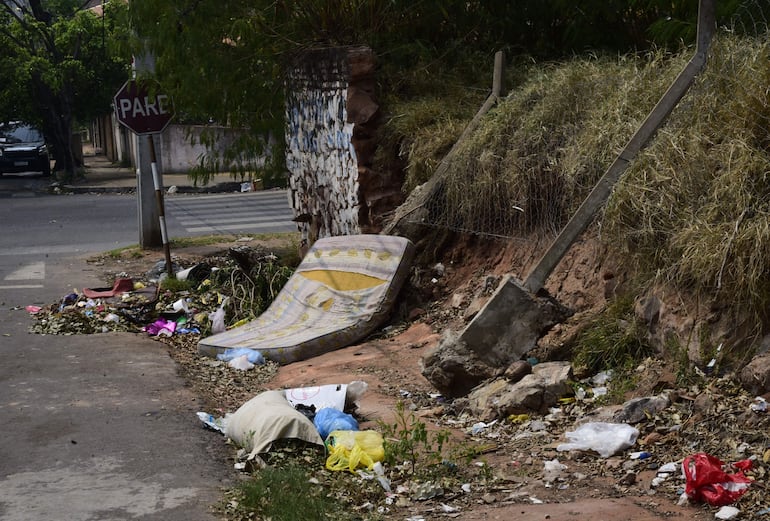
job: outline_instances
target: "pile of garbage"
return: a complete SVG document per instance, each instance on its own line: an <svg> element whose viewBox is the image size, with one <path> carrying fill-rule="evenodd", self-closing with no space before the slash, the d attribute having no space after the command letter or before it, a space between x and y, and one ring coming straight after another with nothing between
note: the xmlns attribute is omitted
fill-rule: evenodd
<svg viewBox="0 0 770 521"><path fill-rule="evenodd" d="M326 464L328 470L347 470L354 473L360 468L377 471L384 481L382 463L384 456L384 440L379 432L372 430L360 430L356 418L344 410L351 410L368 387L364 381L355 381L348 384L325 385L282 390L264 391L246 402L233 413L218 417L206 412L199 412L198 417L206 426L223 434L240 447L238 469L245 469L249 464L261 468L266 465L260 456L269 452L275 442L286 439L299 440L325 448L328 453ZM382 481L384 489L389 492L389 485Z"/></svg>
<svg viewBox="0 0 770 521"><path fill-rule="evenodd" d="M127 332L144 333L152 337L170 337L189 334L202 335L215 333L245 322L257 315L270 304L269 297L261 297L262 293L271 293L272 287L253 291L253 286L266 283L258 279L262 271L271 278L270 283L280 287L292 270L280 265L276 256L268 252L242 246L230 249L227 256L215 256L185 267L172 260L172 271L180 285L166 282L168 271L164 260L157 262L149 271L137 277L124 273L117 274L112 286L103 288L76 288L57 302L46 306L27 306L26 310L36 319L29 332L40 334L88 334L114 332ZM243 293L250 293L245 299Z"/></svg>

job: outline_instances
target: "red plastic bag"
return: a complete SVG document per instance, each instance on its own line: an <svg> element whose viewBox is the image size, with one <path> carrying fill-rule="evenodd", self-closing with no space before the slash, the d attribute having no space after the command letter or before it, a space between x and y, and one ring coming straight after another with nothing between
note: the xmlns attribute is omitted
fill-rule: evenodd
<svg viewBox="0 0 770 521"><path fill-rule="evenodd" d="M751 460L743 460L732 464L731 467L736 469L736 473L729 473L725 471L725 464L718 459L705 453L697 453L684 459L682 466L686 481L685 493L691 501L704 501L713 506L723 506L733 503L747 491L752 480L744 475L743 471L750 469L752 465Z"/></svg>

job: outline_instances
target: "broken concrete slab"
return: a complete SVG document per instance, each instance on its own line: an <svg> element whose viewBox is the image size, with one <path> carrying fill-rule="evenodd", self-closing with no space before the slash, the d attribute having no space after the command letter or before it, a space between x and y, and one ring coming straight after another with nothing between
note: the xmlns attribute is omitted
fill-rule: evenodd
<svg viewBox="0 0 770 521"><path fill-rule="evenodd" d="M514 279L509 276L504 278L497 290L459 336L446 335L440 344L423 359L423 375L440 391L450 397L464 396L473 388L521 358L524 354L536 346L537 341L554 325L564 321L572 312L551 298L533 296Z"/></svg>
<svg viewBox="0 0 770 521"><path fill-rule="evenodd" d="M493 295L460 335L458 339L477 355L481 361L495 368L503 366L521 358L526 352L535 347L537 341L546 331L569 316L570 312L554 300L533 296L513 277L507 276L502 281Z"/></svg>

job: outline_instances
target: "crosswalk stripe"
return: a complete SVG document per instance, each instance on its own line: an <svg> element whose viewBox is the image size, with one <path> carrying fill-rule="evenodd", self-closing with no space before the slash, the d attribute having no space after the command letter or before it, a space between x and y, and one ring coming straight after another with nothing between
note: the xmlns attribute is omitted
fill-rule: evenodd
<svg viewBox="0 0 770 521"><path fill-rule="evenodd" d="M213 232L229 230L233 231L246 230L262 230L281 229L285 229L286 225L285 223L266 222L268 223L249 223L229 225L226 224L221 226L206 226L185 228L189 232Z"/></svg>
<svg viewBox="0 0 770 521"><path fill-rule="evenodd" d="M27 280L40 280L45 279L45 263L41 261L24 265L5 276L4 280L8 281Z"/></svg>
<svg viewBox="0 0 770 521"><path fill-rule="evenodd" d="M202 218L198 216L189 216L185 218L177 218L177 221L184 226L203 223L220 224L231 224L240 222L249 223L273 223L279 225L293 224L289 217L282 218L279 216L267 216L255 218L232 218L222 217L212 218L210 217Z"/></svg>
<svg viewBox="0 0 770 521"><path fill-rule="evenodd" d="M179 196L169 197L165 200L171 201L176 200L182 200L200 202L223 200L227 200L231 201L240 199L245 200L268 200L285 201L288 207L288 197L286 191L272 191L270 192L232 193L220 195L209 195Z"/></svg>
<svg viewBox="0 0 770 521"><path fill-rule="evenodd" d="M188 232L199 233L257 230L287 231L296 229L296 225L292 222L293 212L289 205L285 191L265 192L203 196L192 198L173 198L169 200L167 207L169 215Z"/></svg>
<svg viewBox="0 0 770 521"><path fill-rule="evenodd" d="M169 208L178 209L182 211L210 212L214 213L229 212L258 212L270 211L274 213L281 213L291 215L291 210L286 204L280 205L227 205L218 204L214 205L186 205L182 206L174 205L168 205Z"/></svg>

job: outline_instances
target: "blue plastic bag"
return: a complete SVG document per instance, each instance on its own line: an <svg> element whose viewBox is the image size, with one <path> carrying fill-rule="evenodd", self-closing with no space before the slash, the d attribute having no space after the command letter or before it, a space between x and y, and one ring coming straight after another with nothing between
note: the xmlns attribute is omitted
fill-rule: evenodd
<svg viewBox="0 0 770 521"><path fill-rule="evenodd" d="M217 355L217 360L228 361L228 362L240 356L246 355L249 362L256 365L261 365L265 363L264 357L259 351L248 348L227 348L224 352Z"/></svg>
<svg viewBox="0 0 770 521"><path fill-rule="evenodd" d="M314 424L322 439L326 439L331 432L336 430L349 431L355 431L359 430L357 421L350 415L333 408L323 408L316 412L314 420Z"/></svg>

